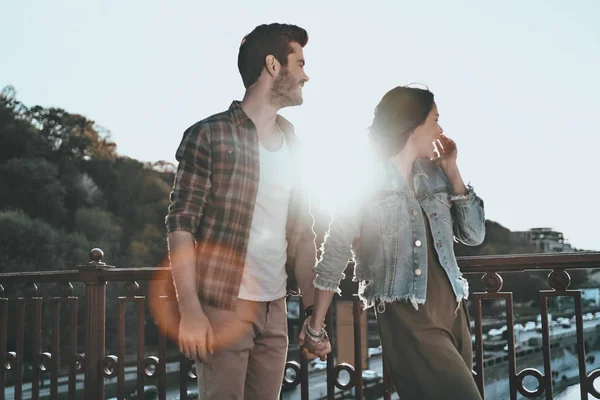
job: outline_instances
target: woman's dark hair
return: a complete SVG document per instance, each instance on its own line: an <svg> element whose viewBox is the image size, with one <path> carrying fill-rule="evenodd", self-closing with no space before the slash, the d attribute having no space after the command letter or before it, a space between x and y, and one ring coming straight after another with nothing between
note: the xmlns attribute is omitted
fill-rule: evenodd
<svg viewBox="0 0 600 400"><path fill-rule="evenodd" d="M415 129L425 121L434 104L434 95L430 90L403 86L399 86L386 93L375 109L373 122L369 129L369 138L378 156L386 160L394 156L403 149L408 139Z"/></svg>
<svg viewBox="0 0 600 400"><path fill-rule="evenodd" d="M273 23L273 24L257 26L254 30L244 37L240 46L238 57L238 68L242 78L245 88L249 87L257 81L261 74L265 64L265 60L268 55L273 55L284 68L287 64L287 57L292 51L291 43L296 42L302 47L306 46L308 39L308 34L304 29L294 25Z"/></svg>

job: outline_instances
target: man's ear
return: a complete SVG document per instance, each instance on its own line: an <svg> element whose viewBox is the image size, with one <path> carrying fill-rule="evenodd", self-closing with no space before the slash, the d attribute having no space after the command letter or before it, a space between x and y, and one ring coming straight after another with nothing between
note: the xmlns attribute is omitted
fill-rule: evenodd
<svg viewBox="0 0 600 400"><path fill-rule="evenodd" d="M277 59L272 55L267 55L265 61L265 67L267 71L267 73L273 77L277 76L281 67L281 65Z"/></svg>

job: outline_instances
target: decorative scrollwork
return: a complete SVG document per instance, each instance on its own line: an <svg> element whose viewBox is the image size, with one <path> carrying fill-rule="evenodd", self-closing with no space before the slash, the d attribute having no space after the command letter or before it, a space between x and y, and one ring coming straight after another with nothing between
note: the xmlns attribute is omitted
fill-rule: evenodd
<svg viewBox="0 0 600 400"><path fill-rule="evenodd" d="M145 359L145 366L144 373L146 377L154 377L157 371L160 367L160 363L159 359L155 356L150 356Z"/></svg>
<svg viewBox="0 0 600 400"><path fill-rule="evenodd" d="M483 287L486 292L499 292L503 285L503 279L498 273L494 272L492 273L487 273L483 276L481 280Z"/></svg>
<svg viewBox="0 0 600 400"><path fill-rule="evenodd" d="M135 281L129 281L124 284L123 289L124 292L126 296L134 296L139 293L140 287L140 285Z"/></svg>
<svg viewBox="0 0 600 400"><path fill-rule="evenodd" d="M548 281L551 287L555 290L567 290L571 283L571 278L568 272L564 270L560 269L554 269L548 276Z"/></svg>
<svg viewBox="0 0 600 400"><path fill-rule="evenodd" d="M356 382L356 377L355 368L351 365L347 363L342 363L333 368L333 376L335 377L334 384L338 389L342 390L346 390L351 388L355 386ZM350 376L348 383L344 384L339 381L341 371L346 371Z"/></svg>
<svg viewBox="0 0 600 400"><path fill-rule="evenodd" d="M59 297L68 297L72 295L73 291L73 285L69 282L61 282L57 287L57 292Z"/></svg>
<svg viewBox="0 0 600 400"><path fill-rule="evenodd" d="M36 284L34 283L28 283L24 285L23 292L25 296L26 297L37 297L39 294L39 290Z"/></svg>
<svg viewBox="0 0 600 400"><path fill-rule="evenodd" d="M106 378L112 378L116 377L119 363L118 357L113 355L109 355L102 359L102 375Z"/></svg>
<svg viewBox="0 0 600 400"><path fill-rule="evenodd" d="M596 369L589 374L587 378L587 387L590 394L596 398L600 398L600 392L598 392L594 386L594 380L600 376L600 369Z"/></svg>
<svg viewBox="0 0 600 400"><path fill-rule="evenodd" d="M538 370L531 368L526 368L519 373L516 377L517 390L526 398L536 398L540 396L545 390L544 383L544 378L542 374ZM538 381L538 386L536 390L532 391L524 387L523 380L528 376L534 377Z"/></svg>
<svg viewBox="0 0 600 400"><path fill-rule="evenodd" d="M189 366L187 374L190 381L196 381L197 377L196 365L195 362L191 361Z"/></svg>
<svg viewBox="0 0 600 400"><path fill-rule="evenodd" d="M286 389L290 389L294 388L300 384L302 380L301 369L299 363L295 361L288 361L285 365L284 375L283 382L283 387Z"/></svg>
<svg viewBox="0 0 600 400"><path fill-rule="evenodd" d="M17 360L16 353L14 352L9 352L5 354L3 367L5 371L9 371L16 367Z"/></svg>
<svg viewBox="0 0 600 400"><path fill-rule="evenodd" d="M84 371L85 369L85 354L80 353L75 355L75 369L77 373L80 373Z"/></svg>
<svg viewBox="0 0 600 400"><path fill-rule="evenodd" d="M39 371L44 372L48 370L52 357L51 353L45 352L40 354L40 363L38 367Z"/></svg>

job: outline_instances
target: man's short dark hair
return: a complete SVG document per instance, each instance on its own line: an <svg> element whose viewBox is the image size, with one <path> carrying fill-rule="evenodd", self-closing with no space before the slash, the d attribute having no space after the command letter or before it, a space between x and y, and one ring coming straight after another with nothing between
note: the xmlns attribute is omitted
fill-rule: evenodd
<svg viewBox="0 0 600 400"><path fill-rule="evenodd" d="M265 64L265 60L268 55L273 55L283 67L287 65L287 57L292 51L291 43L296 42L303 48L308 42L308 34L304 29L294 25L273 23L274 24L263 25L257 26L254 30L244 37L240 46L238 57L238 66L245 88L249 87L257 81L261 74Z"/></svg>

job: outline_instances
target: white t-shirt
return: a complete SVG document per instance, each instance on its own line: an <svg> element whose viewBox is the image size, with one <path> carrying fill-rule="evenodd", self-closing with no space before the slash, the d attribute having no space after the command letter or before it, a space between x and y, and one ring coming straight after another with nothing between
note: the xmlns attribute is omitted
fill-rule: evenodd
<svg viewBox="0 0 600 400"><path fill-rule="evenodd" d="M291 153L283 135L283 145L278 151L270 152L259 143L260 175L257 196L251 225L244 270L238 297L242 299L256 301L271 301L284 297L287 291L287 274L285 268L287 257L287 249L286 228L289 204L294 178L294 165Z"/></svg>

